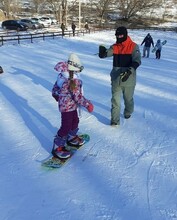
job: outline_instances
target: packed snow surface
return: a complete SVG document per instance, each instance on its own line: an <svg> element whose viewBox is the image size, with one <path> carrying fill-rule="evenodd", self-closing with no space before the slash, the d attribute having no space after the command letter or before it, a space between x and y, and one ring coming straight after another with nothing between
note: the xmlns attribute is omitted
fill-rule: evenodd
<svg viewBox="0 0 177 220"><path fill-rule="evenodd" d="M108 47L115 42L114 31L104 31L71 38L60 38L43 40L38 38L32 43L25 41L19 45L15 42L7 43L1 47L1 65L5 71L0 76L0 115L1 119L0 128L1 137L0 146L1 151L0 156L0 210L1 220L106 220L177 220L177 72L177 34L172 32L128 30L130 36L140 47L141 53L143 48L140 44L149 31L155 42L159 39L167 40L167 44L163 46L161 59L156 61L155 56L152 52L149 58L142 58L142 64L137 71L137 83L134 96L135 110L131 118L127 120L121 116L121 125L117 128L110 126L111 93L110 74L112 66L112 58L101 59L97 56L98 46L102 44ZM60 114L57 107L57 102L51 97L51 89L57 77L54 67L57 62L66 60L71 52L79 56L84 66L81 76L84 86L84 95L94 103L94 112L90 114L84 108L81 113L79 128L79 133L88 133L91 139L62 169L48 170L41 166L41 162L49 156L52 148L53 138L60 126ZM122 99L122 114L125 107Z"/></svg>

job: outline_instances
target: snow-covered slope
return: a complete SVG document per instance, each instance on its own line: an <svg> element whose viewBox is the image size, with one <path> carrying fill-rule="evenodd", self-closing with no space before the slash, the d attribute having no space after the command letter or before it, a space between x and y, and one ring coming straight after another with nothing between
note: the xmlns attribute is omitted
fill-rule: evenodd
<svg viewBox="0 0 177 220"><path fill-rule="evenodd" d="M151 32L155 42L158 38L167 40L167 44L163 47L161 60L156 60L152 52L149 59L144 58L137 74L137 84L135 94L135 112L129 120L121 119L121 124L119 128L109 127L110 120L111 92L109 72L112 66L112 58L101 60L96 55L100 43L108 46L115 42L114 32L102 32L79 37L59 39L34 42L33 44L7 45L1 47L1 65L4 69L4 74L0 75L0 115L1 119L0 128L1 137L0 146L1 151L0 156L0 211L2 220L84 220L177 220L177 168L176 164L177 158L177 63L177 38L174 33L166 32ZM87 98L93 101L95 108L92 115L83 109L80 121L80 131L91 135L91 141L81 149L62 169L49 171L41 167L41 161L48 157L52 147L53 137L60 125L60 115L57 108L57 104L50 94L57 75L53 68L56 63L61 60L66 60L70 52L74 52L78 54L86 68L81 75L84 85L84 93ZM140 45L147 31L129 31L129 35Z"/></svg>

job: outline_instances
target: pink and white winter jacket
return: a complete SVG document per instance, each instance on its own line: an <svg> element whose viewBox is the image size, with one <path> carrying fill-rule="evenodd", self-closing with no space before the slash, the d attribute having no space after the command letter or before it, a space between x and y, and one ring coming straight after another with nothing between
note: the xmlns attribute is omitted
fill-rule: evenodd
<svg viewBox="0 0 177 220"><path fill-rule="evenodd" d="M66 73L66 68L64 68L64 71L61 71L58 76L57 80L54 85L52 91L52 95L58 102L59 111L62 112L68 112L76 110L78 107L79 106L84 106L86 109L90 103L83 95L82 90L82 81L78 78L76 74L74 74L74 81L76 85L74 90L71 92L69 88L70 83L68 70ZM57 71L60 71L60 68L58 68ZM63 64L60 66L64 66Z"/></svg>

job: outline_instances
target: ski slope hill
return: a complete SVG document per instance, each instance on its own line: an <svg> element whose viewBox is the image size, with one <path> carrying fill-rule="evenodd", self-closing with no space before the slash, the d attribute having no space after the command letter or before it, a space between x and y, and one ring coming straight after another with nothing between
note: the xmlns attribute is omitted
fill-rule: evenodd
<svg viewBox="0 0 177 220"><path fill-rule="evenodd" d="M32 44L25 43L18 45L6 45L1 48L1 64L5 72L0 76L0 115L1 119L0 128L1 137L0 146L1 151L0 156L0 206L1 220L101 220L177 220L177 168L176 164L177 158L177 63L177 37L175 33L154 31L150 32L155 42L159 39L168 41L162 50L162 57L159 61L155 59L155 55L151 53L149 58L143 58L142 63L137 72L137 84L135 94L135 112L128 121L121 117L121 124L119 128L110 127L111 88L109 74L112 67L112 58L102 59L93 54L97 53L99 44L110 45L115 42L114 32L106 31L78 37L42 41L38 40ZM83 109L80 121L80 132L87 133L91 136L90 142L81 149L62 169L50 171L41 167L41 161L48 157L52 147L53 137L60 125L60 117L55 100L51 97L51 89L57 77L57 73L54 69L54 65L59 61L66 60L71 52L77 53L81 59L85 68L81 75L84 85L84 95L92 101L95 107L92 115ZM148 31L129 30L129 35L140 45Z"/></svg>

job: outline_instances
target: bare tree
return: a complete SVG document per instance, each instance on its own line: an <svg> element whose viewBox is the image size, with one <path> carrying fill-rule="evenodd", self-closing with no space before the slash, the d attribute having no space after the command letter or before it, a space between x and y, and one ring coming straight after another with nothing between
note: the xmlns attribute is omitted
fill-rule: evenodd
<svg viewBox="0 0 177 220"><path fill-rule="evenodd" d="M171 5L175 7L177 11L177 0L171 0Z"/></svg>
<svg viewBox="0 0 177 220"><path fill-rule="evenodd" d="M56 18L56 19L60 21L60 23L67 23L67 16L68 4L67 0L46 0L46 2L50 5L53 12Z"/></svg>
<svg viewBox="0 0 177 220"><path fill-rule="evenodd" d="M61 7L62 11L61 15L62 21L63 22L65 22L67 26L67 0L62 0L61 4L62 8Z"/></svg>
<svg viewBox="0 0 177 220"><path fill-rule="evenodd" d="M1 7L4 13L5 17L9 18L9 19L13 17L14 18L15 18L20 10L21 10L19 4L20 6L20 4L19 0L14 0L12 1L8 0L4 0L0 2Z"/></svg>
<svg viewBox="0 0 177 220"><path fill-rule="evenodd" d="M39 9L42 3L45 3L45 0L32 0L33 6L34 4L35 13L38 13L39 11Z"/></svg>
<svg viewBox="0 0 177 220"><path fill-rule="evenodd" d="M51 11L52 9L53 14L57 20L61 22L61 18L60 20L61 16L61 6L62 0L47 0L46 2L50 5Z"/></svg>
<svg viewBox="0 0 177 220"><path fill-rule="evenodd" d="M11 1L9 0L6 0L2 1L3 12L4 11L7 18L9 18L10 13L11 9L10 11L10 5Z"/></svg>
<svg viewBox="0 0 177 220"><path fill-rule="evenodd" d="M126 20L130 20L129 19L137 16L138 15L140 17L144 14L148 13L150 9L153 9L159 7L161 0L128 0L119 0L118 6L120 10L120 16Z"/></svg>
<svg viewBox="0 0 177 220"><path fill-rule="evenodd" d="M117 8L119 11L121 17L126 20L130 20L129 19L138 15L139 17L143 15L144 14L148 13L150 9L154 9L160 6L162 1L162 0L121 0L117 1Z"/></svg>
<svg viewBox="0 0 177 220"><path fill-rule="evenodd" d="M114 1L115 0L99 0L96 2L93 0L90 1L91 5L91 6L96 13L96 17L98 17L100 21L99 22L100 26L101 25L104 19L107 14L107 13L109 10L109 9L112 5Z"/></svg>
<svg viewBox="0 0 177 220"><path fill-rule="evenodd" d="M177 3L177 0L172 0L170 3L170 1L168 2L164 0L162 0L162 10L163 8L162 13L163 11L162 16L163 21L165 21L165 19L169 19L170 18L172 19L176 16L177 8L176 6L176 10L172 12L171 9L173 8L174 10Z"/></svg>

